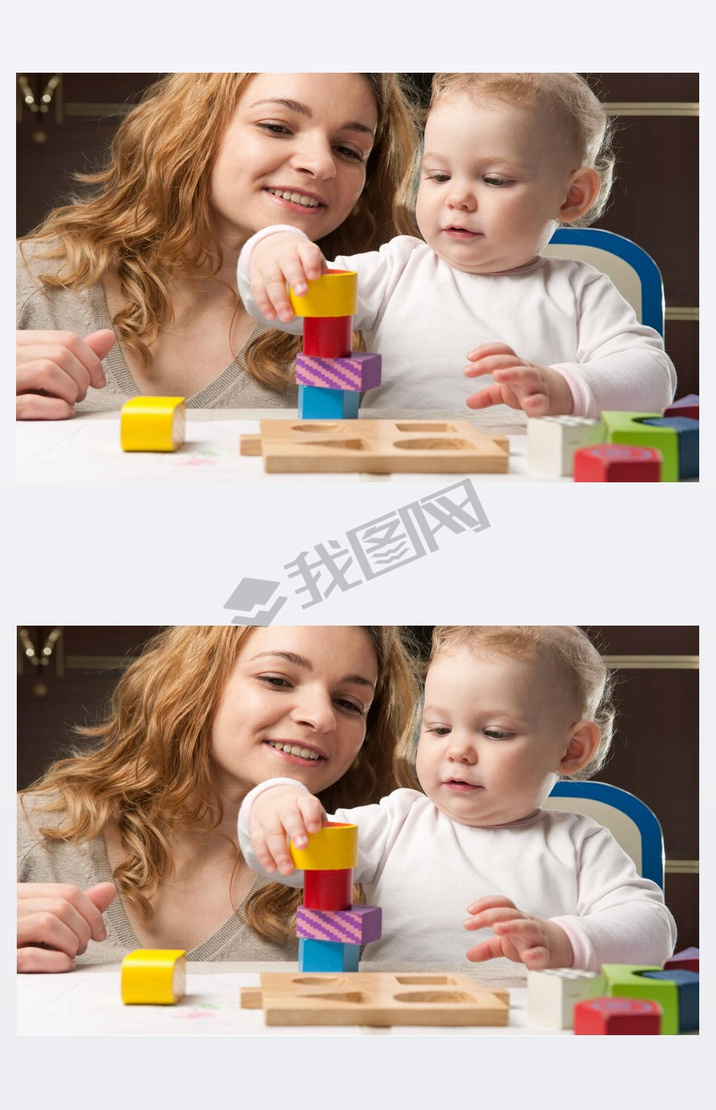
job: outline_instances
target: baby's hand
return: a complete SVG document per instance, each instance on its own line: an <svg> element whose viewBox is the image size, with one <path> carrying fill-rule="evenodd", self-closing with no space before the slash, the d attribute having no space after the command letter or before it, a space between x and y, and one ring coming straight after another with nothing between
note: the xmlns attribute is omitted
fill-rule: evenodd
<svg viewBox="0 0 716 1110"><path fill-rule="evenodd" d="M558 925L547 919L538 918L519 911L512 901L503 896L495 895L478 900L466 908L472 916L465 921L465 928L471 930L492 927L496 935L470 949L466 954L468 960L479 962L501 956L523 964L530 970L571 967L573 962L573 950L566 932Z"/></svg>
<svg viewBox="0 0 716 1110"><path fill-rule="evenodd" d="M259 861L266 872L273 873L278 869L282 874L289 875L295 870L286 839L287 834L298 848L304 848L308 842L308 834L318 832L327 818L326 812L318 799L300 787L276 786L259 795L253 803L250 816L250 826L252 845Z"/></svg>
<svg viewBox="0 0 716 1110"><path fill-rule="evenodd" d="M569 415L573 408L573 400L570 388L566 380L558 371L528 361L519 357L510 346L502 343L490 343L479 346L467 354L470 364L464 370L466 377L476 377L489 374L493 376L495 382L467 398L467 404L470 408L479 409L502 403L524 411L530 417L542 417L550 415Z"/></svg>
<svg viewBox="0 0 716 1110"><path fill-rule="evenodd" d="M277 232L260 241L253 249L250 260L250 281L252 294L258 308L266 319L273 320L278 316L284 322L290 321L294 315L286 287L287 282L298 296L307 293L308 281L318 279L327 267L326 261L319 247L302 236L289 232Z"/></svg>

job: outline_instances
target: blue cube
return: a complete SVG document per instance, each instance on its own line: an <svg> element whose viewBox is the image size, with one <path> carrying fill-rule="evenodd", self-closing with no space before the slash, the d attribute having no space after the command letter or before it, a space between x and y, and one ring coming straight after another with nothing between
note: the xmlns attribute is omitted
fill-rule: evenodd
<svg viewBox="0 0 716 1110"><path fill-rule="evenodd" d="M334 420L357 419L359 406L360 394L355 391L334 389L312 386L299 385L298 392L298 414L300 419L330 419Z"/></svg>

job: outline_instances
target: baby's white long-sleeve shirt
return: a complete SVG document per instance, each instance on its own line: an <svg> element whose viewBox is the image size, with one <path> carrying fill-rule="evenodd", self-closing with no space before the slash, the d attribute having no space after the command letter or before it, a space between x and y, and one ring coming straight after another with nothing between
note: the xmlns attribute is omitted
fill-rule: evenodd
<svg viewBox="0 0 716 1110"><path fill-rule="evenodd" d="M585 816L542 809L530 818L505 826L475 828L452 821L419 792L400 788L377 804L339 810L330 818L359 825L359 859L353 878L365 886L368 904L382 906L383 937L364 948L365 961L462 962L468 949L491 934L491 930L472 932L464 928L469 903L492 894L506 896L523 912L554 921L565 929L573 946L575 968L597 970L605 963L660 965L673 953L677 928L657 885L639 876L633 864L608 831ZM248 793L239 815L239 844L251 868L264 875L251 846L249 827L250 808L257 794L287 780L269 780ZM303 884L303 871L286 877L277 873L269 877L296 887Z"/></svg>
<svg viewBox="0 0 716 1110"><path fill-rule="evenodd" d="M677 375L657 332L638 323L632 307L623 299L609 279L585 263L543 256L525 267L502 274L478 275L453 269L418 238L398 236L377 251L335 258L328 265L358 272L358 308L353 325L364 333L368 350L382 354L383 384L365 394L360 407L369 414L371 408L467 411L465 399L493 380L489 377L468 379L463 373L469 350L488 342L505 342L522 358L561 372L571 387L574 416L597 417L606 409L659 413L674 397ZM249 289L249 259L255 244L279 230L304 235L287 224L264 229L248 240L241 253L238 270L239 293L250 315L262 320ZM299 334L303 323L298 318L287 325L277 321L264 323Z"/></svg>

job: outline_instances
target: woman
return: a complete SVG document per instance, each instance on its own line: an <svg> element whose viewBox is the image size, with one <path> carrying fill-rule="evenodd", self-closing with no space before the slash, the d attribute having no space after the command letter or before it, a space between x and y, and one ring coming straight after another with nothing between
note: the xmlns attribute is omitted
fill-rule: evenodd
<svg viewBox="0 0 716 1110"><path fill-rule="evenodd" d="M18 971L69 971L78 963L116 962L135 948L182 948L195 960L263 960L296 958L291 918L299 895L255 877L239 854L236 828L239 805L250 788L278 774L298 780L320 796L327 808L375 801L395 785L410 785L409 756L417 698L412 660L395 628L303 627L252 628L211 626L171 628L156 636L118 682L106 721L78 731L97 740L96 747L55 763L20 799L18 843Z"/></svg>
<svg viewBox="0 0 716 1110"><path fill-rule="evenodd" d="M396 75L389 74L172 74L156 83L118 129L105 170L79 178L93 187L86 197L52 212L42 226L19 243L18 282L17 417L23 419L63 419L78 411L119 408L131 395L183 395L192 407L296 407L296 393L290 377L299 341L254 324L238 300L235 272L239 251L251 234L272 223L292 223L321 244L327 254L376 248L398 231L413 230L404 202L416 134L413 109Z"/></svg>

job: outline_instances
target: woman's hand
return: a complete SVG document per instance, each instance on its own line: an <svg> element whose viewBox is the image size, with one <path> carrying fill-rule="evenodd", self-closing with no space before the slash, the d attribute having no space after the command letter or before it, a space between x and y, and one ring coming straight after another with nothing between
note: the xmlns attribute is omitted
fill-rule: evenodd
<svg viewBox="0 0 716 1110"><path fill-rule="evenodd" d="M266 872L273 873L278 869L284 875L290 874L295 870L286 839L288 835L298 849L308 844L308 835L319 831L327 817L325 810L318 799L300 787L275 786L259 795L252 804L250 816L250 826L252 845L261 865Z"/></svg>
<svg viewBox="0 0 716 1110"><path fill-rule="evenodd" d="M118 892L112 882L101 882L83 891L69 884L18 883L17 888L17 972L64 972L74 969L74 957L84 952L90 939L98 942L107 938L102 915Z"/></svg>
<svg viewBox="0 0 716 1110"><path fill-rule="evenodd" d="M83 338L71 332L33 330L17 331L16 362L16 419L65 419L74 415L74 405L85 398L88 388L102 388L106 382L101 360L106 357L116 341L116 335L112 329L101 329Z"/></svg>
<svg viewBox="0 0 716 1110"><path fill-rule="evenodd" d="M573 399L570 387L563 375L549 367L544 367L521 358L505 343L490 343L479 346L467 354L470 364L463 371L468 378L491 374L495 382L467 398L468 408L479 409L502 403L524 411L528 417L542 417L552 415L569 415L573 408Z"/></svg>
<svg viewBox="0 0 716 1110"><path fill-rule="evenodd" d="M302 236L288 232L277 232L260 241L253 249L250 260L250 277L251 291L257 307L267 321L277 317L284 322L290 321L294 315L286 287L288 283L296 295L304 295L307 291L309 281L318 279L327 268L326 261L319 247Z"/></svg>
<svg viewBox="0 0 716 1110"><path fill-rule="evenodd" d="M565 931L558 925L549 920L531 916L518 910L512 901L502 896L490 896L476 901L467 908L471 916L465 923L465 928L471 931L491 926L496 935L470 949L466 954L468 960L479 962L502 956L517 962L521 962L530 970L571 967L574 959L571 943Z"/></svg>

